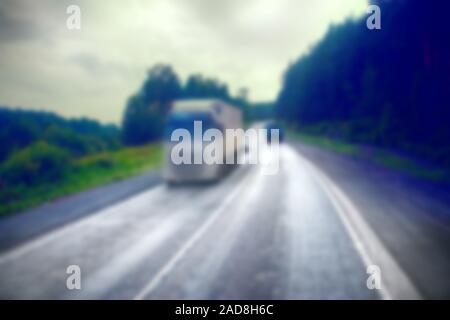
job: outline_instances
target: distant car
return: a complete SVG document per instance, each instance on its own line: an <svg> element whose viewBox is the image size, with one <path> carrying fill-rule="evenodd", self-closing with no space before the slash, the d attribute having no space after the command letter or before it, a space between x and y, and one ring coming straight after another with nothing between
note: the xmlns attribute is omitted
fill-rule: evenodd
<svg viewBox="0 0 450 320"><path fill-rule="evenodd" d="M273 121L266 123L267 135L268 135L267 138L268 143L271 143L272 136L271 131L273 129L278 129L279 131L279 141L280 143L283 142L284 138L284 130L281 125Z"/></svg>

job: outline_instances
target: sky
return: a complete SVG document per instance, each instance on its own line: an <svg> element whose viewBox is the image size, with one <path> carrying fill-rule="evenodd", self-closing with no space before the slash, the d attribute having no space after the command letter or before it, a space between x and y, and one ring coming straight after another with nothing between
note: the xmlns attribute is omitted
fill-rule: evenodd
<svg viewBox="0 0 450 320"><path fill-rule="evenodd" d="M331 24L337 24L350 17L357 17L365 14L368 5L365 0L143 0L77 0L1 0L0 5L0 105L4 106L53 111L67 117L87 117L106 122L120 123L127 99L140 88L150 67L158 63L170 63L183 82L189 74L201 73L206 76L215 77L228 84L232 94L236 94L240 88L248 88L250 101L269 101L275 99L280 88L282 75L289 64L308 51L325 33ZM69 5L78 5L81 10L81 30L68 30L66 22L69 16L66 12Z"/></svg>

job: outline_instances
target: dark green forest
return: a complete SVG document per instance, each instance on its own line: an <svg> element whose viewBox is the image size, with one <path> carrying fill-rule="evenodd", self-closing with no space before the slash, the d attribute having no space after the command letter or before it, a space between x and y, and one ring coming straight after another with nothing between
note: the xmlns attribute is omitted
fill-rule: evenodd
<svg viewBox="0 0 450 320"><path fill-rule="evenodd" d="M384 147L417 155L450 167L450 30L448 18L449 6L446 1L392 0L370 1L381 7L381 30L369 30L366 25L367 16L338 25L331 26L324 38L307 53L288 66L283 78L282 88L276 102L276 112L278 116L292 126L309 133L324 135L341 140Z"/></svg>
<svg viewBox="0 0 450 320"><path fill-rule="evenodd" d="M51 112L11 109L0 107L0 143L2 147L0 150L0 162L6 159L11 153L40 141L44 141L48 143L67 150L72 155L79 156L116 147L120 145L120 141L119 128L113 125L103 125L94 120L88 119L65 119Z"/></svg>
<svg viewBox="0 0 450 320"><path fill-rule="evenodd" d="M94 120L86 119L65 119L53 113L40 111L28 111L16 109L0 108L0 166L0 186L22 183L31 184L44 181L54 181L61 176L72 159L109 150L115 150L121 146L119 127L112 125L103 125Z"/></svg>

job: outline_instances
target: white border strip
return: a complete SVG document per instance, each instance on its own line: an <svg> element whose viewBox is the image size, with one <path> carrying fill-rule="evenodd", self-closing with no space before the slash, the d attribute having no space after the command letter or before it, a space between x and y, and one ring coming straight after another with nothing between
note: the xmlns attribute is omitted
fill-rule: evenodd
<svg viewBox="0 0 450 320"><path fill-rule="evenodd" d="M423 298L405 272L396 261L363 217L357 208L345 193L315 165L297 152L301 159L314 174L314 176L328 196L349 234L366 267L373 265L379 266L381 270L382 282L382 287L378 291L382 299L423 299Z"/></svg>

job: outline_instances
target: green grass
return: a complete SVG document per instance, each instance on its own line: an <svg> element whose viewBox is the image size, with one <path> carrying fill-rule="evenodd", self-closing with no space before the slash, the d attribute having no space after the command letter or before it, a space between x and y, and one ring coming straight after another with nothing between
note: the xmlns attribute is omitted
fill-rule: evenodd
<svg viewBox="0 0 450 320"><path fill-rule="evenodd" d="M318 146L341 154L351 155L357 158L368 160L388 168L403 172L412 176L435 182L441 182L450 181L450 173L447 169L424 164L418 161L408 157L400 155L390 151L373 148L368 151L367 148L362 149L359 145L331 139L325 136L311 135L290 130L289 135L305 143Z"/></svg>
<svg viewBox="0 0 450 320"><path fill-rule="evenodd" d="M0 197L1 201L0 210L0 215L4 215L9 214L30 208L49 201L95 187L134 176L147 171L161 167L163 161L162 146L158 143L140 147L123 148L116 151L106 152L84 157L76 160L69 164L67 171L62 178L52 183L44 183L32 186L23 185L0 189Z"/></svg>
<svg viewBox="0 0 450 320"><path fill-rule="evenodd" d="M310 135L293 131L290 131L289 134L302 141L306 143L319 146L325 149L331 150L341 154L356 155L358 154L358 146L335 140L322 136Z"/></svg>
<svg viewBox="0 0 450 320"><path fill-rule="evenodd" d="M400 156L387 151L382 150L378 150L373 153L372 157L373 161L377 163L386 167L391 168L402 171L416 177L422 178L431 181L437 182L450 181L450 173L446 170L442 168L427 166L406 157Z"/></svg>

